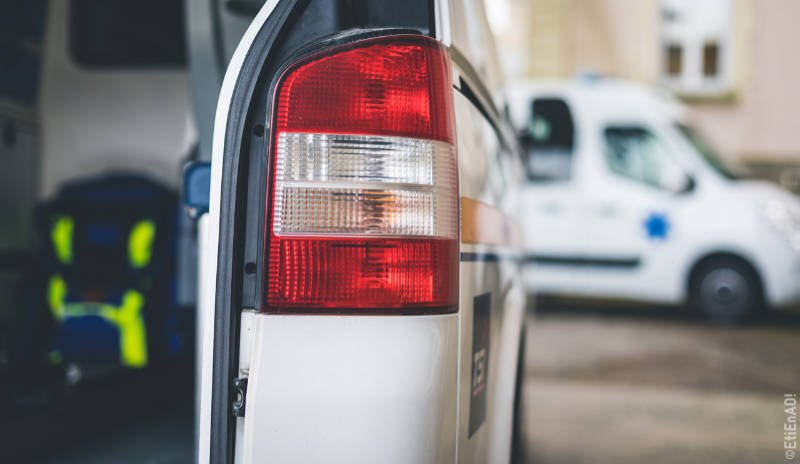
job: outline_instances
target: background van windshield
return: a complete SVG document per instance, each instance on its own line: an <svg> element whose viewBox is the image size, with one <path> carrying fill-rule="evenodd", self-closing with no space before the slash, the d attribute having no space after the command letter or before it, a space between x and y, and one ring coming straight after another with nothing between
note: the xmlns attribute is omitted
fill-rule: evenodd
<svg viewBox="0 0 800 464"><path fill-rule="evenodd" d="M651 186L662 189L669 189L669 179L682 170L672 157L668 148L664 145L663 141L648 130L642 127L630 126L607 127L604 132L605 144L605 156L609 169L619 176Z"/></svg>

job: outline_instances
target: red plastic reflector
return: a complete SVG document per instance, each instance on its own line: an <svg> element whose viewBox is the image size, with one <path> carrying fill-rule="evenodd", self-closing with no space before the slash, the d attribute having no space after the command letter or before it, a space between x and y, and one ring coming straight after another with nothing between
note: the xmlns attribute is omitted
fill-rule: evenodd
<svg viewBox="0 0 800 464"><path fill-rule="evenodd" d="M277 130L284 131L395 135L446 141L453 143L454 133L452 115L452 102L448 55L442 44L429 39L411 36L390 42L380 41L314 59L287 74L280 88L277 116Z"/></svg>
<svg viewBox="0 0 800 464"><path fill-rule="evenodd" d="M452 88L447 50L439 43L427 37L405 35L362 41L310 56L285 72L276 92L275 121L266 230L264 312L363 312L383 314L415 312L449 312L457 310L459 261L457 164L455 157Z"/></svg>
<svg viewBox="0 0 800 464"><path fill-rule="evenodd" d="M383 309L448 307L457 300L458 271L457 264L458 247L454 241L441 239L392 240L380 239L355 240L327 239L278 239L271 245L270 268L278 270L270 276L269 288L270 300L286 308L350 308Z"/></svg>

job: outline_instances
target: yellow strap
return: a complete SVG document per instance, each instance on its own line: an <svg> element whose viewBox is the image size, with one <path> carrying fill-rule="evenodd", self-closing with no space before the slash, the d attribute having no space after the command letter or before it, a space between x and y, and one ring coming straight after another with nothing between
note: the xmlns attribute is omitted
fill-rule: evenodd
<svg viewBox="0 0 800 464"><path fill-rule="evenodd" d="M71 264L73 257L73 250L72 246L74 226L73 218L69 216L59 216L56 220L51 229L51 238L57 259L63 264Z"/></svg>
<svg viewBox="0 0 800 464"><path fill-rule="evenodd" d="M129 290L123 295L122 304L116 311L114 317L119 329L120 335L120 340L121 360L123 365L140 368L146 366L148 356L146 342L146 331L144 321L141 313L141 309L144 305L144 298L142 294L134 290Z"/></svg>
<svg viewBox="0 0 800 464"><path fill-rule="evenodd" d="M49 282L48 296L51 312L58 321L62 321L66 318L93 315L99 316L118 328L120 341L120 358L123 365L137 368L146 367L148 360L145 323L141 311L145 301L144 297L140 292L133 290L126 291L122 298L122 304L118 307L103 303L65 303L67 288L66 281L59 275L54 275Z"/></svg>
<svg viewBox="0 0 800 464"><path fill-rule="evenodd" d="M48 288L48 295L47 297L51 312L55 318L59 321L63 320L65 313L65 304L64 304L67 292L67 285L61 275L56 274L50 278Z"/></svg>
<svg viewBox="0 0 800 464"><path fill-rule="evenodd" d="M132 267L136 269L141 269L149 264L152 254L152 246L155 238L156 226L154 221L148 219L137 222L132 228L129 236L128 245L129 262Z"/></svg>

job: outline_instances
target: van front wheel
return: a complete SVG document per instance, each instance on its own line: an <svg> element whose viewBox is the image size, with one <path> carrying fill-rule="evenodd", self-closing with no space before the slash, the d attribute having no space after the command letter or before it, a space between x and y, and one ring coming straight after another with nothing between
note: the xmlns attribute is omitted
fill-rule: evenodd
<svg viewBox="0 0 800 464"><path fill-rule="evenodd" d="M764 306L762 290L758 276L752 268L745 263L735 258L721 257L701 263L693 273L690 283L690 305L712 321L730 323L742 322L756 315Z"/></svg>

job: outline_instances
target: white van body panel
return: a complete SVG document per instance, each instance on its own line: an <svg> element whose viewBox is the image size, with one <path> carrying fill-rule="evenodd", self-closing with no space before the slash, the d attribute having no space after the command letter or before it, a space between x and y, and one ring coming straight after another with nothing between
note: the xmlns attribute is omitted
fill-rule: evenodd
<svg viewBox="0 0 800 464"><path fill-rule="evenodd" d="M514 400L514 385L520 333L525 303L521 282L517 281L516 261L507 258L516 256L516 250L506 247L462 243L459 316L462 339L460 347L459 388L458 463L509 462ZM459 164L459 183L462 197L477 199L508 214L516 210L516 195L508 189L515 189L513 165L497 165L497 160L503 160L507 155L502 154L492 127L461 93L455 92L455 103ZM475 296L491 294L489 361L487 415L485 423L471 435L469 426L472 389L473 349L472 338L474 321L473 302ZM465 254L480 256L499 256L498 261L465 261ZM457 65L453 71L459 72Z"/></svg>
<svg viewBox="0 0 800 464"><path fill-rule="evenodd" d="M686 109L667 95L639 85L611 80L571 81L529 82L510 87L511 115L516 127L526 127L532 100L538 97L562 99L570 109L575 127L575 139L571 178L563 181L525 183L521 214L528 262L525 277L527 289L541 293L637 300L668 304L682 304L687 297L689 275L694 265L704 257L717 253L729 253L743 258L753 266L761 278L767 303L778 307L800 302L800 248L794 247L768 224L762 213L767 202L778 201L800 211L800 200L771 184L727 179L714 170L675 128L676 123L687 123ZM660 139L676 161L695 180L695 188L689 192L677 194L622 177L611 171L605 161L603 132L607 126L642 126ZM665 238L649 236L647 221L653 217L666 218L668 227ZM542 263L542 256L571 258L571 264ZM593 259L614 261L601 265L585 265Z"/></svg>
<svg viewBox="0 0 800 464"><path fill-rule="evenodd" d="M238 425L244 429L243 452L236 455L236 461L246 463L258 462L403 463L452 463L455 459L457 380L458 314L423 316L361 316L333 317L329 316L255 315L247 399L247 412Z"/></svg>

